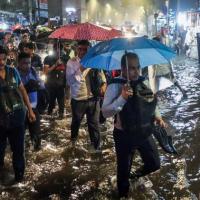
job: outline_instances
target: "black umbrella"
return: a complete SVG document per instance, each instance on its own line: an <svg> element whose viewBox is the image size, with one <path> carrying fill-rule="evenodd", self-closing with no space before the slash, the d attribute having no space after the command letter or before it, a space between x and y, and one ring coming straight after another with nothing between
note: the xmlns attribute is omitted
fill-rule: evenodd
<svg viewBox="0 0 200 200"><path fill-rule="evenodd" d="M156 139L158 140L159 144L164 151L171 154L176 154L176 155L178 154L176 149L173 144L173 140L172 136L167 133L166 129L160 126L156 125L153 130L153 134Z"/></svg>

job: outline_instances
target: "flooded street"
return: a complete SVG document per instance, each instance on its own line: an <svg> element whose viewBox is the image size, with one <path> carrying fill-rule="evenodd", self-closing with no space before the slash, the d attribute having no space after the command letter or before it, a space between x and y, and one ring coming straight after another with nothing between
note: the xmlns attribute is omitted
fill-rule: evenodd
<svg viewBox="0 0 200 200"><path fill-rule="evenodd" d="M89 138L86 127L86 121L83 122L80 131L78 143L75 148L70 145L70 132L71 114L68 112L64 120L60 120L46 115L42 116L42 151L34 152L31 145L29 145L29 134L27 134L26 149L26 165L25 182L15 185L4 184L0 182L0 200L18 199L31 200L60 200L105 200L117 199L115 187L115 175L116 171L114 147L112 135L112 120L108 119L105 125L101 125L102 142L103 150L102 154L94 154L90 152ZM176 200L181 199L194 200L199 199L200 195L200 128L200 69L196 60L191 60L181 57L176 60L174 66L175 74L180 84L187 92L188 98L182 98L181 92L173 86L159 94L160 107L163 115L169 125L168 130L174 137L174 143L179 155L174 156L164 153L160 148L160 154L162 167L160 171L155 173L150 176L148 182L150 186L144 184L146 187L137 186L132 184L130 195L133 199L139 200L150 199ZM13 173L11 163L11 155L7 153L6 162L6 170L2 178L7 182L13 177ZM140 159L138 155L133 165L135 167L140 163Z"/></svg>

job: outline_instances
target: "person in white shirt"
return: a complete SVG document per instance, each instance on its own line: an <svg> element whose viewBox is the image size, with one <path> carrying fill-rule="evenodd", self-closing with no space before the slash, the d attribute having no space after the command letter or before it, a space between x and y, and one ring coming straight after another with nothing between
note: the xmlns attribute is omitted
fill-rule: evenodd
<svg viewBox="0 0 200 200"><path fill-rule="evenodd" d="M86 54L90 46L90 42L83 40L78 42L77 49L77 56L71 59L67 62L66 75L66 80L70 87L71 93L71 104L72 112L71 135L71 140L74 145L78 137L78 133L82 119L86 113L88 129L92 147L93 146L95 150L100 150L100 140L99 121L100 109L99 100L96 98L94 96L91 89L91 80L89 74L90 68L83 68L80 63L81 58ZM102 76L103 78L103 73Z"/></svg>
<svg viewBox="0 0 200 200"><path fill-rule="evenodd" d="M111 117L115 116L113 136L114 138L117 161L117 183L119 195L119 198L128 197L129 187L129 178L136 179L142 176L144 176L159 169L160 167L160 160L157 147L151 135L152 131L152 121L164 127L166 126L157 108L157 102L154 94L144 83L144 77L139 76L139 59L137 55L133 53L128 53L123 55L121 61L122 75L109 84L106 91L102 108L103 115L106 117ZM144 163L143 167L138 169L135 173L131 173L131 168L135 150L138 150ZM127 76L129 73L129 79ZM127 59L128 65L126 62Z"/></svg>

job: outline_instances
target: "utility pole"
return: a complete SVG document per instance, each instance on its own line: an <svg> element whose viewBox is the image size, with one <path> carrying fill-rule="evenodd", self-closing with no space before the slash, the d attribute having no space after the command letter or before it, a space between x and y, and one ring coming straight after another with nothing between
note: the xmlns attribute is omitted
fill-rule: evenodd
<svg viewBox="0 0 200 200"><path fill-rule="evenodd" d="M38 20L37 20L39 25L40 21L40 0L37 0L37 4L38 12Z"/></svg>
<svg viewBox="0 0 200 200"><path fill-rule="evenodd" d="M28 13L29 17L29 21L32 25L33 20L32 13L33 6L32 5L32 0L28 0Z"/></svg>
<svg viewBox="0 0 200 200"><path fill-rule="evenodd" d="M177 0L177 8L176 15L178 18L178 16L180 9L180 0Z"/></svg>

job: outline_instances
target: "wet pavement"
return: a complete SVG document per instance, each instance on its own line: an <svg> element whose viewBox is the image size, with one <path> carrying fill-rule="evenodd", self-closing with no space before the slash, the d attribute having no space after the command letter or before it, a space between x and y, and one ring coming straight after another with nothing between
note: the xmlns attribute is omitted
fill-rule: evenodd
<svg viewBox="0 0 200 200"><path fill-rule="evenodd" d="M116 170L114 148L112 134L112 120L107 120L106 124L101 127L103 149L102 154L96 154L92 153L89 143L89 137L86 131L86 122L84 121L80 130L80 136L77 144L74 148L70 143L70 129L71 115L69 112L64 120L58 120L51 116L43 115L42 120L42 151L34 152L31 145L29 145L29 136L27 133L26 148L26 152L27 164L25 177L25 181L19 184L14 185L10 185L10 181L13 177L11 162L11 155L8 153L6 157L6 169L1 178L0 187L0 199L11 200L9 199L40 200L46 200L50 199L55 200L74 200L78 199L83 200L102 200L106 199L111 200L117 199L116 190L116 181L115 176ZM188 98L182 98L181 92L173 86L159 94L160 107L164 117L169 124L168 130L174 137L174 143L179 155L173 156L165 153L160 149L161 164L162 164L161 170L151 175L147 178L136 184L131 184L131 188L130 195L132 199L140 200L147 199L161 199L166 200L177 199L199 199L200 187L200 150L199 146L200 136L200 98L200 70L197 61L183 58L178 58L175 62L174 70L177 78L180 84L187 92ZM138 155L132 166L139 166L140 160Z"/></svg>

